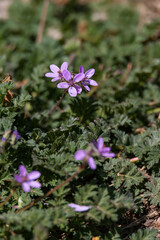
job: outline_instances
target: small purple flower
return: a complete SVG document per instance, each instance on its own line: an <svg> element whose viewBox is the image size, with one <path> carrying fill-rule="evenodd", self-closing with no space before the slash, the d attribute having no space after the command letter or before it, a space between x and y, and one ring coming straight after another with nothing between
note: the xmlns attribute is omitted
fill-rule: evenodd
<svg viewBox="0 0 160 240"><path fill-rule="evenodd" d="M1 138L2 142L6 142L7 138L3 137L2 136L2 140Z"/></svg>
<svg viewBox="0 0 160 240"><path fill-rule="evenodd" d="M21 165L20 164L19 169L20 175L15 175L14 179L18 182L21 183L22 187L25 192L29 192L30 191L30 187L36 188L40 188L41 186L41 184L39 182L35 181L34 180L39 178L41 174L39 171L33 171L27 174L27 172L25 166Z"/></svg>
<svg viewBox="0 0 160 240"><path fill-rule="evenodd" d="M16 130L14 131L13 131L12 135L16 137L16 141L17 140L21 137L20 136L17 130Z"/></svg>
<svg viewBox="0 0 160 240"><path fill-rule="evenodd" d="M64 70L63 72L63 76L66 81L64 82L59 83L57 86L59 88L63 88L68 89L68 94L69 92L70 96L75 97L82 92L82 88L78 85L77 86L77 82L81 81L84 77L84 74L82 73L76 74L75 78L74 76L73 78L71 74L68 70Z"/></svg>
<svg viewBox="0 0 160 240"><path fill-rule="evenodd" d="M67 62L63 62L61 66L61 68L58 67L54 64L50 65L50 68L52 72L46 73L45 76L51 78L53 79L50 81L54 82L63 78L63 72L65 69L66 71L68 67L68 63Z"/></svg>
<svg viewBox="0 0 160 240"><path fill-rule="evenodd" d="M84 87L87 91L90 91L90 89L88 85L87 84L91 85L92 86L96 86L98 85L96 81L89 78L92 77L94 75L95 71L96 70L92 68L87 71L84 73L84 67L81 65L79 69L79 73L83 73L85 76L83 80L81 82Z"/></svg>
<svg viewBox="0 0 160 240"><path fill-rule="evenodd" d="M84 159L86 161L87 161L88 164L91 169L94 170L96 169L96 164L94 160L91 155L91 152L88 152L84 150L78 150L75 154L74 158L76 159L74 160L80 161Z"/></svg>
<svg viewBox="0 0 160 240"><path fill-rule="evenodd" d="M82 212L87 211L93 207L91 206L87 206L83 205L85 206L76 204L73 203L68 204L69 207L74 208L74 210L77 212Z"/></svg>
<svg viewBox="0 0 160 240"><path fill-rule="evenodd" d="M115 157L115 154L110 152L111 150L111 148L109 147L105 147L104 142L102 137L101 137L96 141L98 142L94 141L94 146L95 146L98 153L99 154L104 157L106 157L110 158Z"/></svg>

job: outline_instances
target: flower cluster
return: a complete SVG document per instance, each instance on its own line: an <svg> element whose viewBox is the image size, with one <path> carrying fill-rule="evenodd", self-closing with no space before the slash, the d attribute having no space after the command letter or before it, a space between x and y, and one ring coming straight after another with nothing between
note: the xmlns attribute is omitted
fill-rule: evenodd
<svg viewBox="0 0 160 240"><path fill-rule="evenodd" d="M82 160L86 163L88 163L89 167L93 170L97 169L96 168L96 164L93 158L93 156L101 156L109 158L111 158L115 157L115 154L110 152L111 150L111 148L104 145L104 142L102 137L100 137L97 141L97 142L95 141L91 144L88 150L78 150L75 154L74 158L78 161Z"/></svg>
<svg viewBox="0 0 160 240"><path fill-rule="evenodd" d="M66 62L64 62L61 66L60 68L55 65L54 64L50 65L50 68L51 72L45 74L46 77L52 78L52 82L58 81L57 87L67 89L70 96L75 97L82 92L82 87L83 87L88 91L90 91L90 87L87 85L96 86L98 85L96 81L91 79L90 78L94 75L95 71L96 70L92 68L85 72L83 66L80 66L78 74L70 72L68 69L68 63Z"/></svg>

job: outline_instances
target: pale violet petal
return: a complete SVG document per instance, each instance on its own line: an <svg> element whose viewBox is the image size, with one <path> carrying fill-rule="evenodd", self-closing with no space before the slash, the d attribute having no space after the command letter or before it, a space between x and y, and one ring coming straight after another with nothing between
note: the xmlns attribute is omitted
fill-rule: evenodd
<svg viewBox="0 0 160 240"><path fill-rule="evenodd" d="M28 172L27 179L30 180L34 180L40 177L41 175L42 174L38 171L33 171L29 173Z"/></svg>
<svg viewBox="0 0 160 240"><path fill-rule="evenodd" d="M70 88L69 86L68 92L70 96L75 97L77 96L77 92L76 88L71 86Z"/></svg>
<svg viewBox="0 0 160 240"><path fill-rule="evenodd" d="M81 94L82 90L82 88L80 86L76 85L73 86L76 88L77 92L77 94Z"/></svg>
<svg viewBox="0 0 160 240"><path fill-rule="evenodd" d="M82 212L87 211L91 208L93 207L91 206L82 206L78 205L75 209L76 212Z"/></svg>
<svg viewBox="0 0 160 240"><path fill-rule="evenodd" d="M17 182L21 183L22 181L22 180L21 176L17 175L15 175L14 178Z"/></svg>
<svg viewBox="0 0 160 240"><path fill-rule="evenodd" d="M64 70L62 73L64 78L65 78L66 81L70 81L71 79L71 74L68 70Z"/></svg>
<svg viewBox="0 0 160 240"><path fill-rule="evenodd" d="M61 70L58 68L60 67L58 67L54 64L53 64L49 66L51 67L50 68L52 72L56 73Z"/></svg>
<svg viewBox="0 0 160 240"><path fill-rule="evenodd" d="M101 155L108 158L114 158L115 157L115 153L102 153Z"/></svg>
<svg viewBox="0 0 160 240"><path fill-rule="evenodd" d="M25 182L23 184L22 182L22 187L25 192L29 192L30 191L30 187L29 183Z"/></svg>
<svg viewBox="0 0 160 240"><path fill-rule="evenodd" d="M86 85L83 81L82 84L87 91L90 91L90 89L88 85Z"/></svg>
<svg viewBox="0 0 160 240"><path fill-rule="evenodd" d="M57 78L54 78L50 81L53 82L54 82L62 78L58 77L55 77Z"/></svg>
<svg viewBox="0 0 160 240"><path fill-rule="evenodd" d="M57 73L46 73L45 76L48 77L53 78L58 77L59 74Z"/></svg>
<svg viewBox="0 0 160 240"><path fill-rule="evenodd" d="M68 63L67 62L63 62L61 66L61 71L62 73L65 69L66 71L68 67Z"/></svg>
<svg viewBox="0 0 160 240"><path fill-rule="evenodd" d="M41 183L40 183L36 181L30 181L29 183L30 187L36 188L40 188L41 187Z"/></svg>
<svg viewBox="0 0 160 240"><path fill-rule="evenodd" d="M95 72L95 69L91 68L93 69L89 69L88 72L87 70L85 74L87 78L89 78L93 76Z"/></svg>
<svg viewBox="0 0 160 240"><path fill-rule="evenodd" d="M88 164L91 169L94 170L96 169L96 164L93 158L92 157L88 157Z"/></svg>
<svg viewBox="0 0 160 240"><path fill-rule="evenodd" d="M21 176L26 176L27 172L25 166L21 165L19 167L19 171Z"/></svg>
<svg viewBox="0 0 160 240"><path fill-rule="evenodd" d="M73 80L75 82L79 82L81 81L85 78L85 74L81 73L80 73L76 75Z"/></svg>
<svg viewBox="0 0 160 240"><path fill-rule="evenodd" d="M86 155L86 151L82 150L78 150L75 154L74 159L75 157L75 160L79 161L84 159Z"/></svg>
<svg viewBox="0 0 160 240"><path fill-rule="evenodd" d="M98 86L98 84L95 80L89 79L85 81L86 83L92 86Z"/></svg>
<svg viewBox="0 0 160 240"><path fill-rule="evenodd" d="M84 73L84 67L81 65L79 69L79 73Z"/></svg>
<svg viewBox="0 0 160 240"><path fill-rule="evenodd" d="M97 146L99 151L101 151L103 147L104 143L103 138L101 136L97 141Z"/></svg>
<svg viewBox="0 0 160 240"><path fill-rule="evenodd" d="M69 86L69 84L65 82L62 82L58 84L57 87L58 88L68 88Z"/></svg>

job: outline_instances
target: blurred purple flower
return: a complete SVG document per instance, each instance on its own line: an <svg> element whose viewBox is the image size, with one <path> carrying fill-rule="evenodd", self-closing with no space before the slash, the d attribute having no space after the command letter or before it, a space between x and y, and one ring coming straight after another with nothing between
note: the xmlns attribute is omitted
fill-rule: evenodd
<svg viewBox="0 0 160 240"><path fill-rule="evenodd" d="M64 82L59 83L57 86L59 88L63 88L68 89L68 94L69 92L70 96L75 97L82 92L82 88L78 85L77 86L77 82L81 81L84 77L84 74L82 73L76 74L76 75L72 80L72 76L71 74L68 70L64 70L63 72L63 76L66 81Z"/></svg>
<svg viewBox="0 0 160 240"><path fill-rule="evenodd" d="M93 207L91 206L85 206L72 203L68 204L69 207L74 208L75 211L78 212L82 212L87 211Z"/></svg>
<svg viewBox="0 0 160 240"><path fill-rule="evenodd" d="M63 62L60 68L54 64L50 65L50 68L52 72L46 73L45 76L51 78L53 79L50 81L54 82L63 78L63 72L65 69L66 71L68 67L68 63L67 62Z"/></svg>
<svg viewBox="0 0 160 240"><path fill-rule="evenodd" d="M12 135L16 137L16 141L17 140L21 137L20 136L17 130L16 130L14 131L13 131Z"/></svg>
<svg viewBox="0 0 160 240"><path fill-rule="evenodd" d="M30 187L36 188L40 188L41 186L41 184L39 182L35 181L33 181L41 176L41 173L38 171L33 171L27 174L27 172L25 166L21 165L20 164L19 169L20 175L15 175L14 178L17 182L21 183L22 187L25 192L29 192L30 191Z"/></svg>
<svg viewBox="0 0 160 240"><path fill-rule="evenodd" d="M104 157L106 157L110 158L115 157L115 154L110 152L111 150L111 148L109 147L105 147L104 142L102 137L101 137L96 141L98 142L94 141L93 143L96 148L96 149L98 153L99 154Z"/></svg>
<svg viewBox="0 0 160 240"><path fill-rule="evenodd" d="M92 77L94 75L95 71L96 70L92 68L87 71L84 73L84 67L81 65L79 69L79 73L83 73L85 76L83 80L81 82L84 87L87 91L90 91L90 89L88 85L87 84L91 85L92 86L96 86L99 84L94 80L90 79L90 77Z"/></svg>
<svg viewBox="0 0 160 240"><path fill-rule="evenodd" d="M84 159L85 160L86 160L89 166L92 170L95 170L96 168L96 164L94 160L91 155L91 152L88 152L84 150L78 150L75 154L74 158L76 159L74 160L80 161Z"/></svg>

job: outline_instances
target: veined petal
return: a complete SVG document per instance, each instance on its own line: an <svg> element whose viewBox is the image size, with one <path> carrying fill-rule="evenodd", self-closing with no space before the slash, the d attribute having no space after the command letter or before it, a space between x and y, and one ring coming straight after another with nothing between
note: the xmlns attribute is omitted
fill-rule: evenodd
<svg viewBox="0 0 160 240"><path fill-rule="evenodd" d="M95 72L95 69L91 68L93 69L89 69L88 72L87 70L85 74L87 78L89 78L93 76Z"/></svg>
<svg viewBox="0 0 160 240"><path fill-rule="evenodd" d="M20 164L19 171L21 176L26 176L27 172L25 166L21 165Z"/></svg>
<svg viewBox="0 0 160 240"><path fill-rule="evenodd" d="M48 77L55 78L53 77L58 77L60 75L57 73L46 73L45 76Z"/></svg>
<svg viewBox="0 0 160 240"><path fill-rule="evenodd" d="M71 80L71 74L68 70L64 70L62 73L64 78L65 78L66 82L67 81Z"/></svg>
<svg viewBox="0 0 160 240"><path fill-rule="evenodd" d="M112 158L115 157L115 153L102 153L101 155L108 158Z"/></svg>
<svg viewBox="0 0 160 240"><path fill-rule="evenodd" d="M75 97L77 96L77 91L75 87L71 86L70 88L69 86L68 92L70 96Z"/></svg>
<svg viewBox="0 0 160 240"><path fill-rule="evenodd" d="M30 181L29 183L30 187L36 188L40 188L41 187L41 183L40 183L36 181Z"/></svg>
<svg viewBox="0 0 160 240"><path fill-rule="evenodd" d="M75 157L75 160L79 161L84 159L86 155L86 151L82 150L78 150L75 154L74 159Z"/></svg>
<svg viewBox="0 0 160 240"><path fill-rule="evenodd" d="M62 78L58 77L56 77L52 79L51 82L54 82Z"/></svg>
<svg viewBox="0 0 160 240"><path fill-rule="evenodd" d="M22 187L25 192L29 192L30 191L30 187L29 183L25 182L23 184L22 182Z"/></svg>
<svg viewBox="0 0 160 240"><path fill-rule="evenodd" d="M89 79L84 81L86 82L86 83L92 86L98 86L98 84L95 80Z"/></svg>
<svg viewBox="0 0 160 240"><path fill-rule="evenodd" d="M73 86L76 88L77 92L77 94L80 94L82 92L82 88L80 86L76 85Z"/></svg>
<svg viewBox="0 0 160 240"><path fill-rule="evenodd" d="M94 170L96 169L96 164L93 158L92 157L88 157L88 164L91 169Z"/></svg>
<svg viewBox="0 0 160 240"><path fill-rule="evenodd" d="M72 203L67 205L70 206L68 207L74 208L75 211L80 212L86 211L90 209L91 208L93 207L91 206L85 206Z"/></svg>
<svg viewBox="0 0 160 240"><path fill-rule="evenodd" d="M30 180L34 180L40 177L41 175L42 174L38 171L33 171L29 173L28 172L27 179Z"/></svg>
<svg viewBox="0 0 160 240"><path fill-rule="evenodd" d="M84 67L81 65L79 69L79 73L84 73Z"/></svg>
<svg viewBox="0 0 160 240"><path fill-rule="evenodd" d="M90 91L90 89L88 85L86 85L83 81L82 84L87 91Z"/></svg>
<svg viewBox="0 0 160 240"><path fill-rule="evenodd" d="M53 65L50 65L50 68L53 73L56 73L60 70L59 67L58 68L55 64L51 64Z"/></svg>
<svg viewBox="0 0 160 240"><path fill-rule="evenodd" d="M68 67L68 63L67 62L63 62L61 66L61 71L62 73L65 69L66 71Z"/></svg>
<svg viewBox="0 0 160 240"><path fill-rule="evenodd" d="M104 143L103 138L101 136L99 139L98 137L97 144L98 150L101 151L103 147Z"/></svg>
<svg viewBox="0 0 160 240"><path fill-rule="evenodd" d="M65 82L62 82L58 84L57 87L58 88L68 88L69 86L69 84Z"/></svg>
<svg viewBox="0 0 160 240"><path fill-rule="evenodd" d="M79 82L81 81L85 78L85 74L81 73L80 73L76 75L73 80L75 82Z"/></svg>
<svg viewBox="0 0 160 240"><path fill-rule="evenodd" d="M21 176L17 175L15 175L14 178L17 182L21 183L22 181L22 180Z"/></svg>

